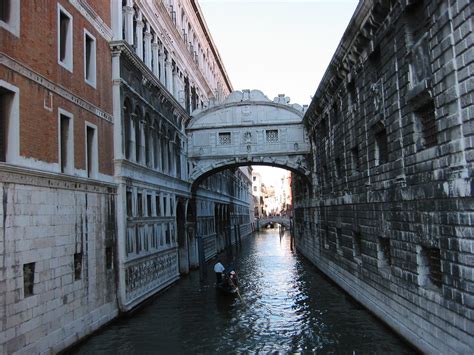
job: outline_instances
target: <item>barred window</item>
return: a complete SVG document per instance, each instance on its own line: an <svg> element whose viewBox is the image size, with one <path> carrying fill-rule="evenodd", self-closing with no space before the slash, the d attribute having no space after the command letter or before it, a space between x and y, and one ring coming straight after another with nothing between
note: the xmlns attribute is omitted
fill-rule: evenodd
<svg viewBox="0 0 474 355"><path fill-rule="evenodd" d="M387 134L385 129L382 129L381 131L375 134L375 165L381 165L388 162L388 147Z"/></svg>
<svg viewBox="0 0 474 355"><path fill-rule="evenodd" d="M418 131L418 135L419 143L421 148L427 148L432 147L437 145L437 130L435 118L435 110L433 101L431 101L422 107L415 111L416 120L416 130Z"/></svg>
<svg viewBox="0 0 474 355"><path fill-rule="evenodd" d="M278 130L266 130L266 142L269 143L277 143L279 140L278 134Z"/></svg>
<svg viewBox="0 0 474 355"><path fill-rule="evenodd" d="M379 268L387 268L391 266L392 262L391 258L390 245L390 239L385 237L379 237L378 240L378 244L377 255Z"/></svg>
<svg viewBox="0 0 474 355"><path fill-rule="evenodd" d="M219 133L219 145L230 145L231 143L231 133L229 132L221 132L223 133Z"/></svg>
<svg viewBox="0 0 474 355"><path fill-rule="evenodd" d="M442 284L441 254L439 248L435 247L426 247L422 246L417 248L419 257L418 260L418 267L419 281L420 285L435 288L441 288Z"/></svg>
<svg viewBox="0 0 474 355"><path fill-rule="evenodd" d="M30 296L34 294L34 281L35 267L35 263L29 263L23 265L23 273L24 293L24 297L26 297Z"/></svg>

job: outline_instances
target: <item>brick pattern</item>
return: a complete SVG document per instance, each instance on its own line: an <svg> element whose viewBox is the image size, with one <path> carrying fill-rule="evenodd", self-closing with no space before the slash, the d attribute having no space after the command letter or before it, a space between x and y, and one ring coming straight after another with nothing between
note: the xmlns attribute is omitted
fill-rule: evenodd
<svg viewBox="0 0 474 355"><path fill-rule="evenodd" d="M111 72L110 49L108 43L80 13L67 1L22 1L20 11L21 24L20 29L21 36L17 37L0 27L1 55L6 55L54 83L68 90L72 94L109 114L112 112ZM20 155L49 163L58 163L58 147L57 123L58 107L74 114L75 128L75 164L77 169L85 169L84 127L86 120L98 127L99 173L113 176L113 128L111 124L85 110L79 106L56 95L43 86L33 82L0 64L0 79L18 87L20 91ZM73 16L73 73L70 72L58 64L57 55L57 6L58 2ZM97 84L95 89L84 81L84 29L88 30L96 38L97 50ZM52 94L52 111L45 107L45 101L50 102L48 94ZM110 24L110 15L103 20ZM97 7L97 1L91 5Z"/></svg>
<svg viewBox="0 0 474 355"><path fill-rule="evenodd" d="M356 39L330 66L305 116L305 122L311 134L313 153L312 189L302 188L297 177L294 189L296 242L299 249L344 288L422 350L464 353L473 348L474 265L474 200L472 196L473 125L474 119L472 64L474 60L472 24L472 7L469 1L419 1L404 5L394 1L367 3L370 15L360 26L346 33L343 42L353 35ZM380 137L381 132L386 135L386 149Z"/></svg>

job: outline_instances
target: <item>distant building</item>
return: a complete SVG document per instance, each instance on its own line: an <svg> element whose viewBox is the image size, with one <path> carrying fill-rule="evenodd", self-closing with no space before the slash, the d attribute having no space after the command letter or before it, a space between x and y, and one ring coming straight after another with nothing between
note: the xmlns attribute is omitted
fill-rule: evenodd
<svg viewBox="0 0 474 355"><path fill-rule="evenodd" d="M263 213L263 198L262 183L261 174L253 170L252 175L252 194L254 197L255 204L254 209L254 215L257 219L258 218L262 217Z"/></svg>

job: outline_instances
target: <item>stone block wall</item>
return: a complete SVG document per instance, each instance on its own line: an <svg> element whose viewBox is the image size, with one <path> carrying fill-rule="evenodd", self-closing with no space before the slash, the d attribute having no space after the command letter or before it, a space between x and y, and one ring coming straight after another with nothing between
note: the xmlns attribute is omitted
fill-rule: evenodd
<svg viewBox="0 0 474 355"><path fill-rule="evenodd" d="M0 170L0 190L3 202L0 206L0 294L0 353L43 353L59 351L72 344L117 316L115 265L115 195L113 186L87 182L83 179L47 174L3 165Z"/></svg>
<svg viewBox="0 0 474 355"><path fill-rule="evenodd" d="M474 120L472 65L474 61L472 6L468 1L364 1L360 3L305 116L305 122L310 133L313 153L312 187L302 187L297 178L294 191L296 240L297 248L341 286L416 346L425 352L466 353L473 349L474 249L474 199L472 195L473 126Z"/></svg>

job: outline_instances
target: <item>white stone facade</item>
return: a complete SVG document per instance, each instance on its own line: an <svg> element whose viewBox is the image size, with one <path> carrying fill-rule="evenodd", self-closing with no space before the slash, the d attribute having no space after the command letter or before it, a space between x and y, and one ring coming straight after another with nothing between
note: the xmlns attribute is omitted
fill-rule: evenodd
<svg viewBox="0 0 474 355"><path fill-rule="evenodd" d="M113 187L105 184L91 183L84 179L74 179L2 165L0 172L0 191L4 200L0 207L0 252L1 257L0 278L1 319L0 352L6 354L16 353L23 354L56 352L72 344L117 316L118 308L116 298L115 265L113 258L115 251L115 199Z"/></svg>

